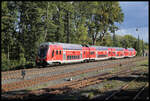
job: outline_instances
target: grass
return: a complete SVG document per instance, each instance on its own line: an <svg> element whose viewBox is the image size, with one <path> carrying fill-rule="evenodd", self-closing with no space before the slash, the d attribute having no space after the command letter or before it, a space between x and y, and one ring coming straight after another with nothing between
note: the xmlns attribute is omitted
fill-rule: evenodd
<svg viewBox="0 0 150 101"><path fill-rule="evenodd" d="M88 98L91 99L94 97L94 92L91 92L88 94Z"/></svg>
<svg viewBox="0 0 150 101"><path fill-rule="evenodd" d="M149 64L148 60L144 60L140 62L136 62L139 67L139 65L146 66L146 68Z"/></svg>
<svg viewBox="0 0 150 101"><path fill-rule="evenodd" d="M39 85L35 87L30 87L26 89L28 90L35 90L46 87L47 86L49 85L47 84L41 84L43 85Z"/></svg>
<svg viewBox="0 0 150 101"><path fill-rule="evenodd" d="M104 86L105 89L110 89L114 87L115 86L111 83L112 84L109 83L105 85Z"/></svg>

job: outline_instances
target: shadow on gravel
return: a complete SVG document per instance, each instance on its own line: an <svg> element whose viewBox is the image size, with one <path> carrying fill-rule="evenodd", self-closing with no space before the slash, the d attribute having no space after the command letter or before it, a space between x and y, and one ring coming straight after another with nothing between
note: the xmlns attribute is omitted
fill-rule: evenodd
<svg viewBox="0 0 150 101"><path fill-rule="evenodd" d="M141 74L142 73L135 73L131 74L134 76L125 77L127 76L124 77L121 77L117 76L107 79L108 80L118 80L122 81L129 82L135 79L137 79L134 81L139 82L147 82L149 79L149 74L148 73L144 73L142 77ZM135 78L139 77L138 78L138 79Z"/></svg>
<svg viewBox="0 0 150 101"><path fill-rule="evenodd" d="M107 100L122 100L120 101L125 100L127 101L128 100L133 100L133 99L137 94L137 90L138 92L139 88L137 89L123 90L119 93L118 93L113 97L112 97L109 99ZM147 86L144 91L139 95L139 98L138 96L136 100L149 100L149 89ZM104 100L112 94L112 93L118 91L116 90L112 90L114 91L109 91L105 93L103 93L103 96L99 96L92 99L93 100L98 100L96 101L103 100Z"/></svg>
<svg viewBox="0 0 150 101"><path fill-rule="evenodd" d="M50 93L51 91L58 90L65 90L63 89L52 89L44 88L46 89L42 89L42 93L41 91L39 91L32 93L27 90L24 90L12 92L8 92L7 94L11 94L12 96L13 97L5 96L7 97L3 97L4 95L2 96L2 100L4 101L8 100L6 101L13 101L11 100L20 101L18 100L27 101L34 100L39 101L44 100L42 101L51 100L69 100L67 101L74 100L94 100L98 101L101 100L105 100L105 98L109 96L114 92L116 92L116 90L111 91L107 91L104 93L101 92L95 89L94 91L94 89L90 90L86 90L78 92L73 92L76 90L68 88L68 92L67 92L60 94L56 94L58 93L54 94ZM135 89L131 89L129 90L125 90L121 93L120 93L119 97L116 97L112 99L114 100L130 100L128 99L132 100L133 97L137 94L137 90ZM147 87L140 96L141 97L137 99L139 100L148 100L149 94L149 88ZM15 94L17 93L18 95L16 96ZM66 88L65 89L66 91ZM97 97L94 97L95 96Z"/></svg>
<svg viewBox="0 0 150 101"><path fill-rule="evenodd" d="M4 101L9 101L16 100L14 101L19 100L25 101L34 100L39 101L44 100L42 101L49 100L62 100L66 97L69 99L74 99L70 92L72 89L68 88L54 89L45 88L38 90L34 90L33 92L28 90L26 90L12 91L5 93L3 93L1 97L3 98L0 98ZM67 91L63 94L63 93L61 94L60 92L60 95L58 90L62 91L65 90ZM54 91L56 92L53 92Z"/></svg>
<svg viewBox="0 0 150 101"><path fill-rule="evenodd" d="M147 64L142 64L139 66L150 66Z"/></svg>

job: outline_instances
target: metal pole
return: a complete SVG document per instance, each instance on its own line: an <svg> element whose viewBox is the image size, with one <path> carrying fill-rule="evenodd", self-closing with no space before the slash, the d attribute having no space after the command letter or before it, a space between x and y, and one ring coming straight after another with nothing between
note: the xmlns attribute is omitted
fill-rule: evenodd
<svg viewBox="0 0 150 101"><path fill-rule="evenodd" d="M138 35L137 43L138 45L137 50L139 56L140 49L139 48L139 42L140 38L139 40L139 34L137 33ZM138 33L138 28L136 28L136 30Z"/></svg>
<svg viewBox="0 0 150 101"><path fill-rule="evenodd" d="M144 57L144 46L143 37L142 39L142 51Z"/></svg>

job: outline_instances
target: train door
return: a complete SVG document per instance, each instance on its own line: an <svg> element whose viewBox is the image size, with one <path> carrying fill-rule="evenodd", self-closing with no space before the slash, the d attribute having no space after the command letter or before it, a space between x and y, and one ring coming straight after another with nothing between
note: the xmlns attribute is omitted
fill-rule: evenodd
<svg viewBox="0 0 150 101"><path fill-rule="evenodd" d="M59 46L57 49L56 47L56 58L55 59L59 61L62 60L62 56L63 58L62 54L62 50Z"/></svg>
<svg viewBox="0 0 150 101"><path fill-rule="evenodd" d="M58 62L58 60L62 60L62 50L56 46L54 46L50 49L52 50L51 53L51 58L53 62Z"/></svg>
<svg viewBox="0 0 150 101"><path fill-rule="evenodd" d="M80 54L81 56L81 60L82 58L82 50Z"/></svg>
<svg viewBox="0 0 150 101"><path fill-rule="evenodd" d="M83 59L87 58L86 57L86 48L84 47L83 46L81 51L83 51Z"/></svg>
<svg viewBox="0 0 150 101"><path fill-rule="evenodd" d="M54 47L51 47L51 59L52 61L55 60L55 51Z"/></svg>
<svg viewBox="0 0 150 101"><path fill-rule="evenodd" d="M111 57L111 49L108 49L108 56Z"/></svg>
<svg viewBox="0 0 150 101"><path fill-rule="evenodd" d="M63 51L63 60L66 60L66 51Z"/></svg>

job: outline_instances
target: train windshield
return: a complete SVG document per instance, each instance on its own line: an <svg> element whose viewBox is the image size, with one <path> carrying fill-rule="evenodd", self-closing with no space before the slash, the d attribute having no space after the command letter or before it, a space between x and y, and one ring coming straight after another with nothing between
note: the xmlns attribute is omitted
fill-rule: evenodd
<svg viewBox="0 0 150 101"><path fill-rule="evenodd" d="M44 46L40 46L39 53L38 51L38 55L40 58L44 58L46 55L48 50L48 46L46 45Z"/></svg>

